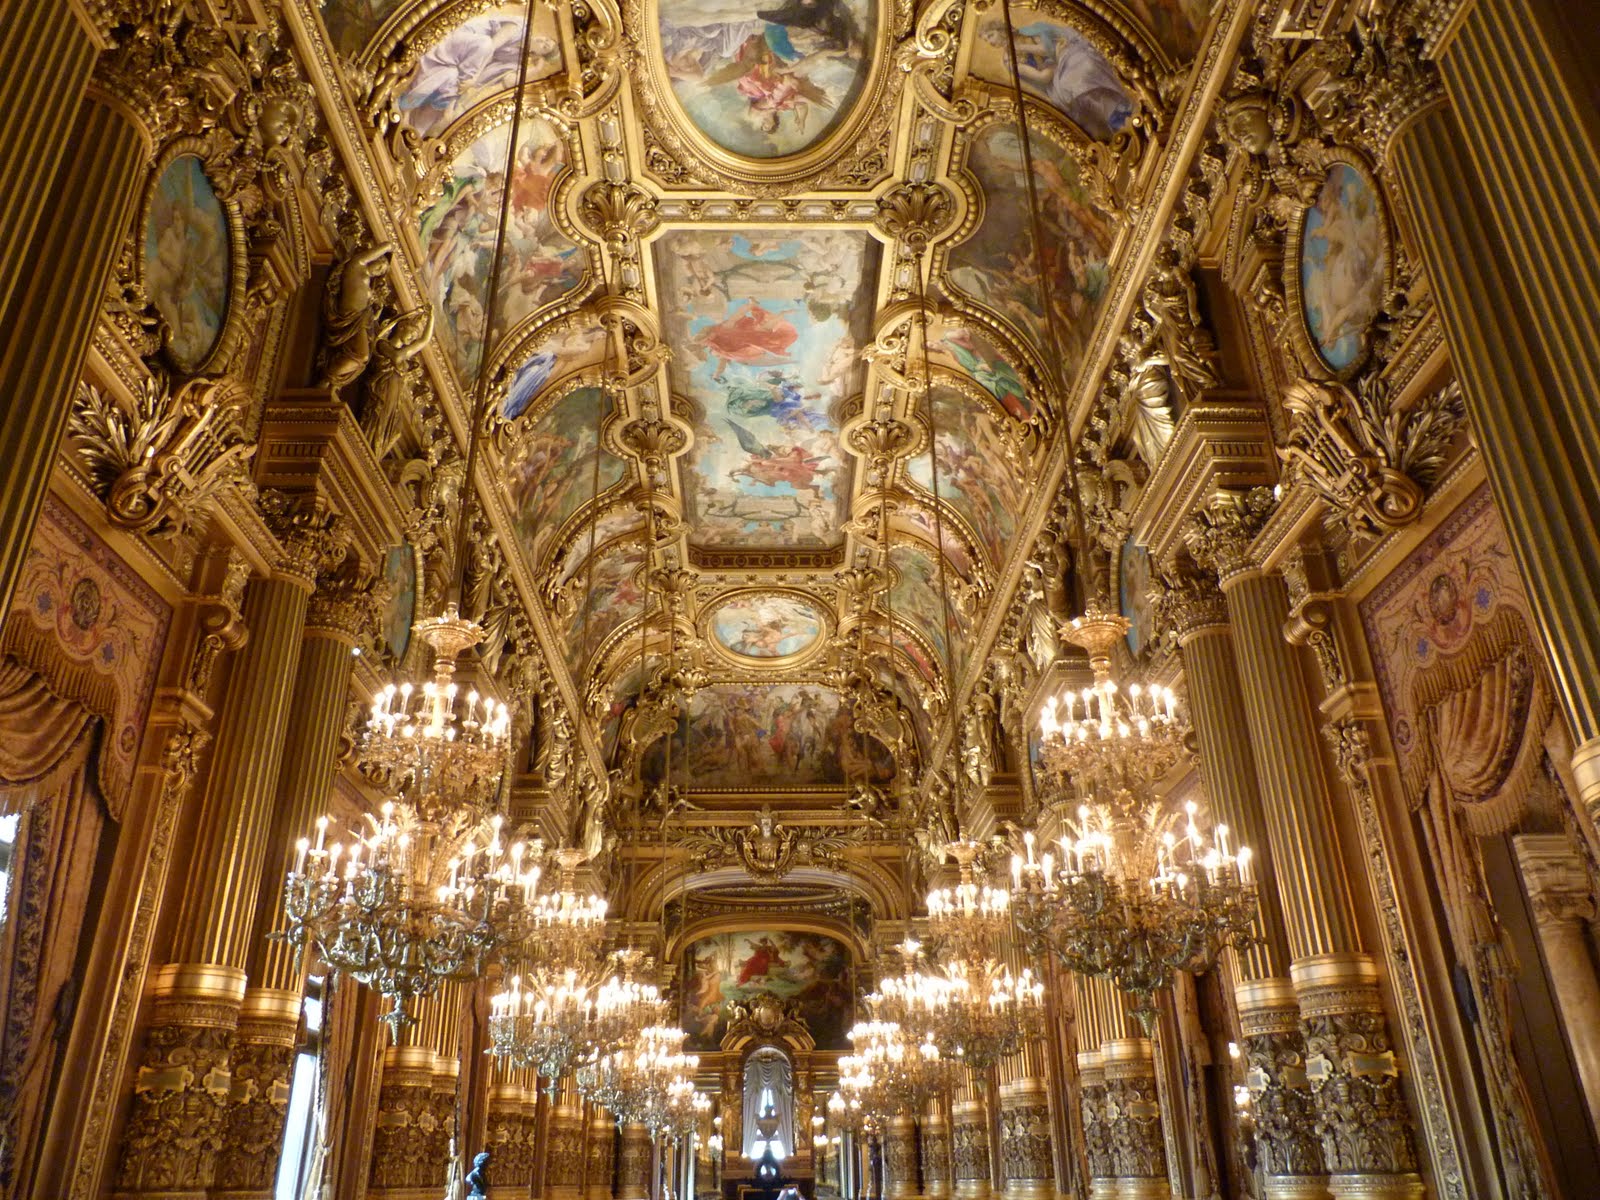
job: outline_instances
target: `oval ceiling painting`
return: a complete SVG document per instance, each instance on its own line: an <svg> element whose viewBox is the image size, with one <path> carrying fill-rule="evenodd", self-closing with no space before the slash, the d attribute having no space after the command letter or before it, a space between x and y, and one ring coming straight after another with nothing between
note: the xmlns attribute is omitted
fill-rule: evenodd
<svg viewBox="0 0 1600 1200"><path fill-rule="evenodd" d="M659 22L662 52L674 95L691 122L720 148L748 158L775 159L801 153L825 138L849 114L871 71L877 17L875 0L659 0Z"/></svg>
<svg viewBox="0 0 1600 1200"><path fill-rule="evenodd" d="M731 598L715 610L710 619L710 631L717 644L737 658L773 663L780 660L791 661L815 647L825 631L825 619L819 607L807 597L787 592L748 592Z"/></svg>
<svg viewBox="0 0 1600 1200"><path fill-rule="evenodd" d="M1351 164L1340 162L1330 168L1315 204L1306 212L1300 244L1299 265L1302 314L1313 345L1328 367L1342 373L1358 366L1365 353L1368 332L1382 308L1388 277L1388 244L1378 196L1367 178Z"/></svg>

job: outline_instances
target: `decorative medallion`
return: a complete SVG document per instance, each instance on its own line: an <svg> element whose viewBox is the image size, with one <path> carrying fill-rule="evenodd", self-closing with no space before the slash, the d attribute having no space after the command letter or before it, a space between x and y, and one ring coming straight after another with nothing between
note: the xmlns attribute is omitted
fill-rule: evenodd
<svg viewBox="0 0 1600 1200"><path fill-rule="evenodd" d="M827 628L827 618L821 606L803 594L785 591L745 591L722 601L709 615L707 626L713 640L719 648L740 663L769 666L789 665L805 659L820 645Z"/></svg>
<svg viewBox="0 0 1600 1200"><path fill-rule="evenodd" d="M143 230L143 282L146 291L167 325L166 350L179 369L188 375L199 371L218 347L227 319L233 270L232 230L229 215L197 155L184 153L172 158L157 176L146 202Z"/></svg>
<svg viewBox="0 0 1600 1200"><path fill-rule="evenodd" d="M1390 275L1388 232L1380 198L1366 172L1343 160L1331 165L1316 202L1304 213L1292 281L1298 284L1299 309L1312 350L1329 370L1343 378L1353 373L1365 360L1372 326L1383 306Z"/></svg>

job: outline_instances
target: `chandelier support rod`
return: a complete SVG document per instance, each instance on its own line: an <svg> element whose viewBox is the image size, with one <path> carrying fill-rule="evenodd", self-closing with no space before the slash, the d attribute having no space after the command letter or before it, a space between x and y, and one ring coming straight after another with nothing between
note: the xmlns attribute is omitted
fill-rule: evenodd
<svg viewBox="0 0 1600 1200"><path fill-rule="evenodd" d="M454 586L458 604L464 602L470 506L475 493L474 477L479 453L480 431L489 395L491 352L500 314L500 286L504 265L506 235L510 218L513 182L522 127L523 97L527 84L533 34L535 0L529 0L525 6L524 27L520 48L518 70L496 228L491 257L483 339L477 370L477 376L470 402L466 471L458 510L455 549L456 556Z"/></svg>

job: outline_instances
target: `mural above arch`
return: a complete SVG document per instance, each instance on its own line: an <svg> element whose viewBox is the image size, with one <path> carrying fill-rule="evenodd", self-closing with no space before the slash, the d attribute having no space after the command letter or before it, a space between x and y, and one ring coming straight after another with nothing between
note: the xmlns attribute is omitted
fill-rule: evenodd
<svg viewBox="0 0 1600 1200"><path fill-rule="evenodd" d="M610 636L619 628L637 618L642 610L644 594L637 576L643 561L642 547L637 544L621 543L598 556L593 566L592 580L586 573L587 590L577 592L566 621L562 649L569 669L576 678Z"/></svg>
<svg viewBox="0 0 1600 1200"><path fill-rule="evenodd" d="M488 131L455 156L446 174L439 197L419 217L419 239L424 249L423 272L438 319L437 332L449 350L459 378L465 383L471 379L483 350L494 233L498 224L510 127L508 122ZM568 167L567 144L550 123L539 118L525 118L513 176L510 221L502 271L499 329L509 330L543 306L570 292L582 280L587 263L582 250L558 225L551 210L552 191Z"/></svg>
<svg viewBox="0 0 1600 1200"><path fill-rule="evenodd" d="M346 57L353 57L360 53L392 15L401 8L405 0L321 0L321 11L324 25L335 48Z"/></svg>
<svg viewBox="0 0 1600 1200"><path fill-rule="evenodd" d="M1018 329L1045 362L1059 362L1069 373L1081 357L1110 280L1106 258L1113 235L1108 221L1094 209L1073 156L1034 126L1030 136L1044 242L1045 272L1060 346L1053 346L1037 282L1033 230L1026 183L1022 176L1022 147L1015 124L999 123L986 126L970 141L966 166L983 194L982 218L963 242L948 253L946 275L953 286Z"/></svg>
<svg viewBox="0 0 1600 1200"><path fill-rule="evenodd" d="M854 973L850 950L837 939L813 932L768 930L742 931L714 934L691 943L683 952L681 1025L687 1034L686 1047L694 1051L718 1050L736 1006L747 1005L761 995L771 995L794 1006L821 1051L847 1050L846 1036L854 1017Z"/></svg>
<svg viewBox="0 0 1600 1200"><path fill-rule="evenodd" d="M1061 20L1033 9L1018 7L1012 13L1018 52L1018 73L1025 90L1051 106L1093 138L1105 141L1128 126L1137 108L1115 68L1081 31ZM1010 56L1006 46L1005 15L991 10L980 19L971 62L972 74L989 82L1009 88L1011 81Z"/></svg>
<svg viewBox="0 0 1600 1200"><path fill-rule="evenodd" d="M403 122L421 137L436 137L461 116L495 92L514 88L518 72L518 56L525 38L527 3L514 0L462 20L420 54L416 67L400 88L395 100ZM528 82L535 82L555 74L563 65L554 7L537 3L529 46Z"/></svg>
<svg viewBox="0 0 1600 1200"><path fill-rule="evenodd" d="M983 333L956 320L946 318L937 323L928 345L931 362L962 372L987 391L1017 420L1026 421L1034 414L1033 401L1019 372Z"/></svg>
<svg viewBox="0 0 1600 1200"><path fill-rule="evenodd" d="M942 581L938 561L930 546L897 543L889 553L895 579L890 594L893 616L921 635L934 650L941 663L951 663L951 641L958 655L952 667L952 675L958 675L965 661L970 628L958 602L957 591L964 581L948 566ZM948 607L944 601L948 589Z"/></svg>
<svg viewBox="0 0 1600 1200"><path fill-rule="evenodd" d="M744 158L766 160L800 154L826 139L850 115L872 72L878 20L877 0L656 0L661 55L674 98L692 125L721 149Z"/></svg>
<svg viewBox="0 0 1600 1200"><path fill-rule="evenodd" d="M675 348L669 369L673 391L691 400L696 414L694 446L684 458L684 504L698 544L725 547L823 547L837 544L847 486L834 413L859 387L858 351L867 339L878 246L865 232L753 229L747 232L684 230L670 232L654 246L665 340Z"/></svg>
<svg viewBox="0 0 1600 1200"><path fill-rule="evenodd" d="M673 743L673 780L694 788L728 790L821 787L840 787L857 782L885 783L893 774L893 764L886 747L854 730L853 715L834 689L813 683L721 683L699 690L691 701L687 724L681 717ZM645 758L644 775L652 781L660 779L665 768L664 742L655 742Z"/></svg>

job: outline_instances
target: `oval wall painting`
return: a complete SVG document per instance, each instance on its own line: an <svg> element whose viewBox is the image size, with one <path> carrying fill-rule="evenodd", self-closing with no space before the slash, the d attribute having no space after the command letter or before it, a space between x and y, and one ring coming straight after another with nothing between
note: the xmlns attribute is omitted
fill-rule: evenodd
<svg viewBox="0 0 1600 1200"><path fill-rule="evenodd" d="M807 598L790 593L748 593L731 599L714 611L710 623L711 634L720 646L738 658L769 662L801 655L816 645L825 630L825 619L819 607Z"/></svg>
<svg viewBox="0 0 1600 1200"><path fill-rule="evenodd" d="M692 124L724 150L753 159L775 159L803 152L826 137L849 114L871 71L877 19L876 0L658 0L661 47L673 92Z"/></svg>
<svg viewBox="0 0 1600 1200"><path fill-rule="evenodd" d="M383 609L383 635L391 653L396 662L403 659L410 642L415 614L417 587L416 552L409 543L403 542L387 551L384 566L384 577L389 593Z"/></svg>
<svg viewBox="0 0 1600 1200"><path fill-rule="evenodd" d="M1382 308L1388 276L1387 236L1379 199L1367 178L1348 162L1331 166L1316 202L1305 214L1299 257L1302 312L1314 348L1331 370L1345 372L1358 364L1365 352L1368 332Z"/></svg>
<svg viewBox="0 0 1600 1200"><path fill-rule="evenodd" d="M173 158L155 182L146 210L143 256L145 290L169 327L168 350L179 367L189 372L200 367L214 350L225 323L231 274L230 230L227 214L197 156L184 154Z"/></svg>

